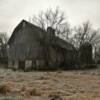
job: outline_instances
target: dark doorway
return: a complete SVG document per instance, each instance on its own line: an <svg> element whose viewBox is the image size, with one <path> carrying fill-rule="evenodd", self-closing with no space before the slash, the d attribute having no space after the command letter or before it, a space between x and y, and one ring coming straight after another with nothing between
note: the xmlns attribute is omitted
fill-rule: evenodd
<svg viewBox="0 0 100 100"><path fill-rule="evenodd" d="M25 68L25 61L19 61L19 64L18 69L24 70Z"/></svg>

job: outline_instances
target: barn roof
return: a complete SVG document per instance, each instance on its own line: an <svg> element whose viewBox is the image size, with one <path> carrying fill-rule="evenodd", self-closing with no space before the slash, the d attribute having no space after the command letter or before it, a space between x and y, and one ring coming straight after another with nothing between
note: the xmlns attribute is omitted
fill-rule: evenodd
<svg viewBox="0 0 100 100"><path fill-rule="evenodd" d="M41 28L36 26L36 25L30 23L25 20L22 20L16 27L13 32L8 42L8 46L9 45L12 43L16 36L15 36L20 29L21 29L24 22L26 23L24 24L27 24L31 29L32 30L36 29L38 32L36 32L40 34L38 35L42 35L45 34L45 31L41 29ZM42 33L44 34L41 34Z"/></svg>
<svg viewBox="0 0 100 100"><path fill-rule="evenodd" d="M22 20L14 30L13 33L10 38L8 42L9 46L11 44L16 37L15 34L16 34L18 30L20 30L24 22L30 27L33 29L37 29L39 34L38 35L44 35L48 33L39 27L24 20ZM54 36L51 42L51 45L58 46L61 48L63 48L67 50L74 50L75 49L73 45L62 39L56 36ZM41 33L42 33L43 34L41 34Z"/></svg>
<svg viewBox="0 0 100 100"><path fill-rule="evenodd" d="M74 46L66 41L56 36L54 40L53 38L52 44L56 46L58 46L67 50L75 50Z"/></svg>

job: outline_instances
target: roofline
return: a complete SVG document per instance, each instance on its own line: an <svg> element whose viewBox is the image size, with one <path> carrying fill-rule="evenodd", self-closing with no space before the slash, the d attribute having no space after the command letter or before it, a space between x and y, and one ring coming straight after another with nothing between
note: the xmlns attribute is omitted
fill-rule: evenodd
<svg viewBox="0 0 100 100"><path fill-rule="evenodd" d="M23 19L14 29L10 38L9 39L7 44L8 44L9 46L12 41L16 31L18 28L20 24L21 26L21 23L25 22L30 25L36 27L34 28L38 28L40 30L45 32L43 29L27 21Z"/></svg>
<svg viewBox="0 0 100 100"><path fill-rule="evenodd" d="M33 27L37 28L42 31L47 33L48 32L39 27L23 19L14 29L10 38L11 39L9 39L7 44L10 45L13 40L13 39L18 28L21 24L21 23L25 22L32 26L35 26ZM56 36L54 37L57 38L63 42L67 44L65 45L69 44L74 50L76 48L70 43Z"/></svg>

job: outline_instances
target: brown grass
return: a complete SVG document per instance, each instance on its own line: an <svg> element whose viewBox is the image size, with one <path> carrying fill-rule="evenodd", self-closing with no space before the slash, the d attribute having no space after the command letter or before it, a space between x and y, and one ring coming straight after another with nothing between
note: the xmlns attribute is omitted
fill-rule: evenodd
<svg viewBox="0 0 100 100"><path fill-rule="evenodd" d="M3 94L7 94L7 93L11 92L11 87L7 84L3 84L1 85L0 86L0 93Z"/></svg>
<svg viewBox="0 0 100 100"><path fill-rule="evenodd" d="M51 72L26 72L28 73L22 72L17 72L9 71L3 70L5 71L0 70L0 82L2 82L0 86L0 96L3 96L2 94L7 94L6 96L10 95L12 98L14 94L15 98L16 97L20 96L25 99L22 100L43 100L45 99L41 99L43 97L48 97L44 100L50 100L49 99L53 100L55 98L61 98L58 100L97 100L95 99L100 100L100 72L99 70L95 71L93 70L87 71L89 70L83 71L63 71L57 72L59 71ZM40 99L34 99L34 97L39 97ZM13 99L16 100L21 100L19 99ZM1 97L0 98L0 100L2 100Z"/></svg>
<svg viewBox="0 0 100 100"><path fill-rule="evenodd" d="M23 86L20 91L23 95L36 96L41 96L41 94L37 89L33 87L29 87Z"/></svg>

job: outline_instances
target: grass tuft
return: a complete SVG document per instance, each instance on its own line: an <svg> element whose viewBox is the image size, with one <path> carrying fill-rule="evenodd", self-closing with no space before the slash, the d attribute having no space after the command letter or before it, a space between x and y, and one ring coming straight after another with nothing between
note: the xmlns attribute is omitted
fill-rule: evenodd
<svg viewBox="0 0 100 100"><path fill-rule="evenodd" d="M2 94L6 94L10 92L11 92L11 90L10 86L6 84L2 84L1 86L0 84L0 93Z"/></svg>

